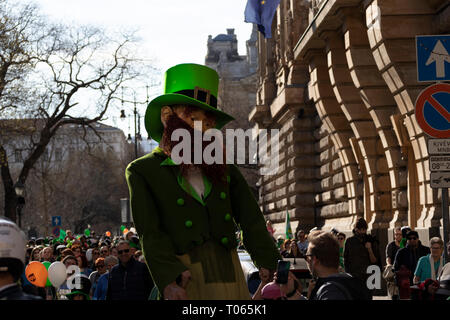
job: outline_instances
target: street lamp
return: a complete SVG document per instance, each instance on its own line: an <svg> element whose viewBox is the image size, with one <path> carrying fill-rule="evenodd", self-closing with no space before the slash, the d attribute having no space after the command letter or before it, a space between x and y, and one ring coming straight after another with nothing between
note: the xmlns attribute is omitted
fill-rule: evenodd
<svg viewBox="0 0 450 320"><path fill-rule="evenodd" d="M19 180L14 186L15 191L17 198L17 205L16 207L18 219L18 225L20 229L21 227L21 216L22 210L25 204L25 185Z"/></svg>
<svg viewBox="0 0 450 320"><path fill-rule="evenodd" d="M135 147L135 158L139 157L138 156L138 143L141 139L140 128L140 120L141 116L140 115L137 111L136 104L136 102L134 102L134 112L133 110L134 118L134 127ZM125 110L121 110L121 114L120 118L121 120L125 120L126 116L125 115ZM127 139L128 143L132 143L132 138L130 133L129 132Z"/></svg>
<svg viewBox="0 0 450 320"><path fill-rule="evenodd" d="M138 111L136 105L137 105L136 96L134 96L134 110L133 108L134 123L135 151L135 158L139 157L138 156L138 141L142 141L140 125L141 123L141 116ZM121 110L120 118L123 123L127 117L127 116L124 109ZM127 139L128 143L132 143L132 138L130 133L129 132ZM122 109L123 107L124 100L123 97L123 89L122 91ZM147 88L147 99L146 104L148 104L148 85Z"/></svg>

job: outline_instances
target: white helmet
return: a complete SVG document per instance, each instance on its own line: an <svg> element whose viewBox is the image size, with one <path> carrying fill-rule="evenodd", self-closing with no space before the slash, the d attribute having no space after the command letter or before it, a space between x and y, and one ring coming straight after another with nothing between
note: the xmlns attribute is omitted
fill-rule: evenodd
<svg viewBox="0 0 450 320"><path fill-rule="evenodd" d="M0 217L0 271L7 271L17 278L22 273L25 262L26 248L26 237L23 231L19 229L16 224L4 217Z"/></svg>

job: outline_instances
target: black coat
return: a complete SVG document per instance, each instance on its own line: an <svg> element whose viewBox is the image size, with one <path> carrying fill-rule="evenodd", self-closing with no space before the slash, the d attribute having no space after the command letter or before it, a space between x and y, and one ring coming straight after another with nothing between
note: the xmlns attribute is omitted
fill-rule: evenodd
<svg viewBox="0 0 450 320"><path fill-rule="evenodd" d="M315 286L311 293L310 300L372 300L368 289L363 281L350 275L351 274L340 273L324 278L318 278Z"/></svg>
<svg viewBox="0 0 450 320"><path fill-rule="evenodd" d="M430 254L430 248L422 245L419 241L418 248L414 249L408 245L404 248L398 250L395 258L394 267L394 271L397 272L399 271L403 264L411 273L410 278L410 282L412 285L415 270L417 265L418 260L423 256Z"/></svg>
<svg viewBox="0 0 450 320"><path fill-rule="evenodd" d="M121 263L120 263L112 268L108 276L108 288L106 300L148 300L151 291L154 285L146 264L137 261L132 257L125 268Z"/></svg>
<svg viewBox="0 0 450 320"><path fill-rule="evenodd" d="M380 265L379 249L377 240L372 241L372 250L377 260L375 263L371 263L368 249L365 246L365 237L355 235L348 238L345 243L344 258L345 272L350 274L354 277L358 278L365 283L369 275L367 272L367 268L371 265Z"/></svg>

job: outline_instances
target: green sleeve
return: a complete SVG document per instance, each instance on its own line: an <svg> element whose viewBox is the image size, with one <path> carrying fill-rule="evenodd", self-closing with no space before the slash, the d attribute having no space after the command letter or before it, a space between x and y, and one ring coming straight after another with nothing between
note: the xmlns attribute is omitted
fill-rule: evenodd
<svg viewBox="0 0 450 320"><path fill-rule="evenodd" d="M277 262L281 257L272 238L266 228L265 220L257 202L248 185L244 178L235 165L230 165L230 185L231 201L234 218L239 225L242 231L244 245L255 264L258 268L263 267L271 270L275 270L277 266Z"/></svg>
<svg viewBox="0 0 450 320"><path fill-rule="evenodd" d="M151 192L144 178L134 169L132 165L129 165L126 170L126 177L130 194L131 211L135 226L140 239L143 253L153 279L162 294L165 287L176 279L183 272L188 268L180 262L176 256L174 247L169 236L162 230L159 219L156 205Z"/></svg>

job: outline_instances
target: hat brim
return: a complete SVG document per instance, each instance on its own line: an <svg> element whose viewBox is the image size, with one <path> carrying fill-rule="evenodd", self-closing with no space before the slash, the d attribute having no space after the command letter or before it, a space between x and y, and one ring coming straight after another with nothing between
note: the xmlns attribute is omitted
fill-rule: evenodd
<svg viewBox="0 0 450 320"><path fill-rule="evenodd" d="M88 300L90 300L90 296L84 292L80 291L72 291L74 292L67 293L66 296L69 297L75 295L81 295L85 296Z"/></svg>
<svg viewBox="0 0 450 320"><path fill-rule="evenodd" d="M148 105L145 116L145 127L148 133L153 140L160 142L164 128L161 122L161 108L165 106L176 105L181 104L194 106L210 112L216 116L216 128L220 129L227 123L235 119L233 117L207 104L190 97L181 94L169 93L160 96L152 100Z"/></svg>

